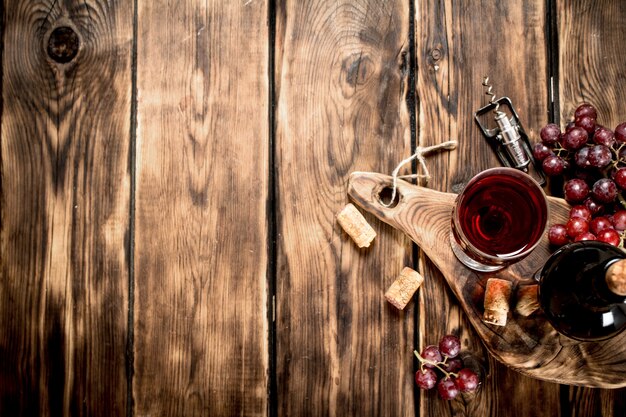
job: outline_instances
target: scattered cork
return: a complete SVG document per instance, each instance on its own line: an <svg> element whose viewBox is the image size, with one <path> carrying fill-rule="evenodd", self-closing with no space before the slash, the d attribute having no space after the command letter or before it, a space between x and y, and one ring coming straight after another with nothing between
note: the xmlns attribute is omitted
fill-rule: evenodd
<svg viewBox="0 0 626 417"><path fill-rule="evenodd" d="M484 302L485 312L484 310L483 320L484 322L500 326L505 326L509 309L509 300L511 295L512 283L506 280L496 278L492 278L487 281Z"/></svg>
<svg viewBox="0 0 626 417"><path fill-rule="evenodd" d="M389 288L385 294L386 299L399 310L403 310L411 299L414 294L424 281L424 278L417 272L409 267L405 267L397 278Z"/></svg>
<svg viewBox="0 0 626 417"><path fill-rule="evenodd" d="M525 286L520 286L517 292L517 302L515 312L521 315L527 317L529 316L539 308L538 295L538 285L523 285Z"/></svg>
<svg viewBox="0 0 626 417"><path fill-rule="evenodd" d="M337 220L341 226L360 248L369 247L371 243L376 236L376 233L363 216L353 204L349 203L337 214Z"/></svg>

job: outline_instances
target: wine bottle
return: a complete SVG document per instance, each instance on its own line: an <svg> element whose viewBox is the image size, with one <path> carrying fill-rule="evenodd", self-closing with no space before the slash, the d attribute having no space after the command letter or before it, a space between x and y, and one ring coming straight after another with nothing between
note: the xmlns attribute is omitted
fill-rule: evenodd
<svg viewBox="0 0 626 417"><path fill-rule="evenodd" d="M548 319L556 330L571 338L583 341L596 341L614 336L626 327L626 252L609 244L595 241L582 241L566 245L555 252L548 260L541 271L539 287L539 302Z"/></svg>

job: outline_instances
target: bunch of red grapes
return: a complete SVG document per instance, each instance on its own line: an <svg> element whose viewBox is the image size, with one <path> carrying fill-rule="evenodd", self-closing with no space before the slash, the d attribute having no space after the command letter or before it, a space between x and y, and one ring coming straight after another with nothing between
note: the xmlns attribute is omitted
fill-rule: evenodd
<svg viewBox="0 0 626 417"><path fill-rule="evenodd" d="M548 124L540 130L541 142L536 143L533 148L533 156L542 163L542 169L547 176L553 177L564 176L564 199L572 206L567 224L552 224L548 231L549 242L555 246L561 246L573 241L596 240L623 247L624 235L626 228L626 201L622 194L626 187L626 123L619 124L614 131L597 123L597 111L590 103L583 103L575 111L574 120L568 124L563 133L557 124Z"/></svg>
<svg viewBox="0 0 626 417"><path fill-rule="evenodd" d="M432 345L426 346L422 351L421 356L416 350L414 353L420 362L420 369L416 372L415 377L416 384L422 389L427 390L431 389L437 386L437 390L440 397L445 400L452 400L461 392L473 392L477 389L480 382L477 374L472 370L463 366L463 362L458 356L460 352L461 346L460 340L454 335L446 335L440 341L438 346Z"/></svg>

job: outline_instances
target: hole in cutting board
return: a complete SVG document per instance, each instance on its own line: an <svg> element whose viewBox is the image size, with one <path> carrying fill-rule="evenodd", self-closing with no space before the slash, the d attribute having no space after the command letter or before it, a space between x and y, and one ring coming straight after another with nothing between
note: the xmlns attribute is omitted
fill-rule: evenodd
<svg viewBox="0 0 626 417"><path fill-rule="evenodd" d="M392 203L391 199L393 192L393 188L390 186L384 186L378 194L378 198L379 202L386 206L388 208L395 208L400 200L400 195L397 189L396 194Z"/></svg>

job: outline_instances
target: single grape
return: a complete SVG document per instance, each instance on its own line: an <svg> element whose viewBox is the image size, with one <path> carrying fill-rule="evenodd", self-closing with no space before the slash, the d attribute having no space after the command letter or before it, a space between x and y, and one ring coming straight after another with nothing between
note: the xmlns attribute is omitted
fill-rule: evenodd
<svg viewBox="0 0 626 417"><path fill-rule="evenodd" d="M588 184L584 181L580 179L571 179L565 183L564 188L564 192L565 200L570 203L574 203L582 201L588 196L590 190Z"/></svg>
<svg viewBox="0 0 626 417"><path fill-rule="evenodd" d="M553 123L552 123L543 127L540 132L541 141L546 145L551 146L557 143L559 136L561 133L559 126Z"/></svg>
<svg viewBox="0 0 626 417"><path fill-rule="evenodd" d="M586 116L588 116L594 119L594 120L597 119L597 112L594 106L588 103L584 102L577 107L574 114L575 118L580 118Z"/></svg>
<svg viewBox="0 0 626 417"><path fill-rule="evenodd" d="M439 345L439 350L441 354L446 356L450 358L454 358L459 354L461 347L461 343L458 337L451 335L446 335L440 340Z"/></svg>
<svg viewBox="0 0 626 417"><path fill-rule="evenodd" d="M433 345L427 345L421 353L421 357L429 361L438 363L442 361L442 356L437 346ZM424 367L425 366L429 368L434 368L434 365L428 363L424 363Z"/></svg>
<svg viewBox="0 0 626 417"><path fill-rule="evenodd" d="M547 156L554 155L554 152L547 146L543 143L542 142L538 142L533 146L533 150L532 150L534 158L539 161L543 161Z"/></svg>
<svg viewBox="0 0 626 417"><path fill-rule="evenodd" d="M613 214L612 219L612 223L614 227L617 231L622 231L626 230L626 210L618 210Z"/></svg>
<svg viewBox="0 0 626 417"><path fill-rule="evenodd" d="M626 168L619 168L615 173L613 177L613 179L616 184L619 188L623 190L626 189Z"/></svg>
<svg viewBox="0 0 626 417"><path fill-rule="evenodd" d="M618 143L625 143L626 141L626 122L619 124L615 129L614 134L615 138Z"/></svg>
<svg viewBox="0 0 626 417"><path fill-rule="evenodd" d="M603 213L605 208L604 205L598 202L591 197L589 197L583 201L584 205L591 211L593 217L594 216L595 216Z"/></svg>
<svg viewBox="0 0 626 417"><path fill-rule="evenodd" d="M575 126L568 132L564 135L562 146L566 149L571 150L575 150L579 149L587 142L588 138L588 133L583 128Z"/></svg>
<svg viewBox="0 0 626 417"><path fill-rule="evenodd" d="M591 192L594 199L599 202L604 203L609 203L615 200L618 191L614 181L608 178L604 178L595 182L592 188Z"/></svg>
<svg viewBox="0 0 626 417"><path fill-rule="evenodd" d="M461 392L472 392L476 390L479 384L479 378L475 372L468 368L464 368L459 371L456 380L456 384L458 388Z"/></svg>
<svg viewBox="0 0 626 417"><path fill-rule="evenodd" d="M603 168L611 162L612 158L612 154L610 148L604 145L596 145L591 147L588 155L588 162L590 166L597 168Z"/></svg>
<svg viewBox="0 0 626 417"><path fill-rule="evenodd" d="M607 217L602 216L592 219L589 223L589 228L591 232L597 236L599 236L599 232L600 232L606 229L612 229L613 225Z"/></svg>
<svg viewBox="0 0 626 417"><path fill-rule="evenodd" d="M620 242L620 236L618 232L616 230L612 229L606 229L602 231L597 235L597 240L606 243L610 244L614 246L618 246Z"/></svg>
<svg viewBox="0 0 626 417"><path fill-rule="evenodd" d="M428 390L432 388L436 385L437 381L437 374L431 369L426 368L422 370L418 370L415 374L415 382L421 389Z"/></svg>
<svg viewBox="0 0 626 417"><path fill-rule="evenodd" d="M542 163L542 167L545 174L549 176L557 176L562 174L565 168L565 164L563 159L558 156L552 155L544 159Z"/></svg>
<svg viewBox="0 0 626 417"><path fill-rule="evenodd" d="M588 147L582 147L582 148L578 150L575 154L574 159L575 164L579 167L582 168L586 168L590 166L589 160L589 156L590 148Z"/></svg>
<svg viewBox="0 0 626 417"><path fill-rule="evenodd" d="M582 128L588 133L593 133L595 130L596 121L595 118L591 118L590 116L581 116L583 117L576 118L575 121L575 125L578 127Z"/></svg>
<svg viewBox="0 0 626 417"><path fill-rule="evenodd" d="M455 373L461 369L463 368L463 362L458 358L449 358L446 363L446 364L441 366L448 372L451 373Z"/></svg>
<svg viewBox="0 0 626 417"><path fill-rule="evenodd" d="M605 127L600 126L595 132L594 137L594 141L596 144L603 145L608 147L612 147L615 143L615 137L613 131Z"/></svg>
<svg viewBox="0 0 626 417"><path fill-rule="evenodd" d="M566 225L560 224L555 224L550 227L548 231L548 235L549 243L555 246L562 246L569 243L569 238Z"/></svg>
<svg viewBox="0 0 626 417"><path fill-rule="evenodd" d="M582 218L578 217L574 217L569 219L566 225L567 235L574 238L581 234L589 231L589 222Z"/></svg>
<svg viewBox="0 0 626 417"><path fill-rule="evenodd" d="M570 211L569 216L570 218L575 217L579 217L583 218L588 221L590 221L592 217L591 211L585 206L583 205L577 205L572 207Z"/></svg>
<svg viewBox="0 0 626 417"><path fill-rule="evenodd" d="M437 386L438 393L441 398L445 400L452 400L458 395L459 391L457 386L455 382L455 377L445 377L440 380Z"/></svg>
<svg viewBox="0 0 626 417"><path fill-rule="evenodd" d="M582 233L574 238L574 240L575 242L591 240L596 240L596 236L589 232L584 232L586 233Z"/></svg>

